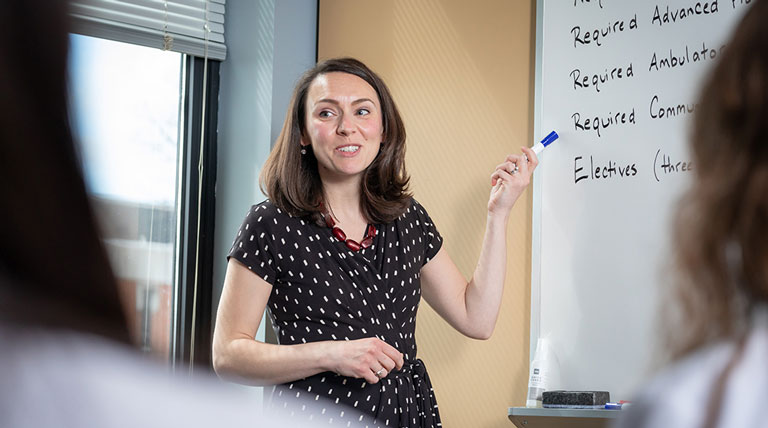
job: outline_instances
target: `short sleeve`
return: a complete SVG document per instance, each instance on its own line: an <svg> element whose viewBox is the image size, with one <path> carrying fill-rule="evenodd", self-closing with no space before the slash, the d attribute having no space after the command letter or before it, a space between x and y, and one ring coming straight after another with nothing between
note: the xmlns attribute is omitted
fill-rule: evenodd
<svg viewBox="0 0 768 428"><path fill-rule="evenodd" d="M277 276L273 244L274 236L270 227L273 223L274 217L274 209L270 209L272 205L265 202L254 206L249 210L238 232L228 255L228 260L234 258L267 282L274 286Z"/></svg>
<svg viewBox="0 0 768 428"><path fill-rule="evenodd" d="M423 206L414 199L411 209L416 219L416 225L421 229L425 246L425 255L422 266L429 262L439 251L442 245L443 240L434 223Z"/></svg>

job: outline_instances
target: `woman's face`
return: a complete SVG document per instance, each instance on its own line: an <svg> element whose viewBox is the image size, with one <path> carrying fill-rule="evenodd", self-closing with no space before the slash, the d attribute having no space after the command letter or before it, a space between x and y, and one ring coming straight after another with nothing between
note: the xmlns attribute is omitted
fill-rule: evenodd
<svg viewBox="0 0 768 428"><path fill-rule="evenodd" d="M354 75L341 72L332 72L317 76L309 88L306 101L306 137L302 139L302 145L311 145L318 162L318 169L323 180L345 180L351 177L359 178L376 157L383 139L383 129L380 102L374 88L362 79Z"/></svg>

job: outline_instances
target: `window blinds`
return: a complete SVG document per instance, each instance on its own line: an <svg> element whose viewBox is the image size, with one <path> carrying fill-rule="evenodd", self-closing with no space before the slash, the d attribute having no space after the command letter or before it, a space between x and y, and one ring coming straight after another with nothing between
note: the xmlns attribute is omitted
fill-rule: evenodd
<svg viewBox="0 0 768 428"><path fill-rule="evenodd" d="M80 34L174 51L201 57L206 56L213 59L225 60L226 54L224 31L225 0L73 0L70 5L70 14L73 19L72 31Z"/></svg>

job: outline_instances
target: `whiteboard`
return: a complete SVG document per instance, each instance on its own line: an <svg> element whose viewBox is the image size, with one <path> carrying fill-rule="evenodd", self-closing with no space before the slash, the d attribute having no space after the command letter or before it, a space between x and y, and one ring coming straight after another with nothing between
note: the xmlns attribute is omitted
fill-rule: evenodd
<svg viewBox="0 0 768 428"><path fill-rule="evenodd" d="M718 59L731 30L748 6L748 0L709 1L669 0L665 3L628 0L537 0L537 45L534 134L540 138L555 129L561 138L546 149L534 177L531 330L531 352L538 337L549 337L559 361L561 383L555 387L570 390L608 390L613 400L628 399L649 375L661 334L657 322L668 275L672 220L678 199L690 182L693 164L685 144L690 120L696 109L698 85Z"/></svg>

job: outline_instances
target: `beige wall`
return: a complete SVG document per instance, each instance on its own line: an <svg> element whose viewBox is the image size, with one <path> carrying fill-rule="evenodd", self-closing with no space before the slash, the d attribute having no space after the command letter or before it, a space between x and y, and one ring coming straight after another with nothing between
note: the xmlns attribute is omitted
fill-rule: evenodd
<svg viewBox="0 0 768 428"><path fill-rule="evenodd" d="M490 188L489 177L495 166L508 154L531 142L533 93L533 54L535 7L534 0L485 0L481 1L447 0L320 0L318 50L319 59L348 55L357 57L377 71L389 85L404 118L408 135L407 163L415 196L427 209L444 237L446 249L466 278L472 277L484 231L487 200ZM422 305L418 320L417 339L420 356L428 365L445 427L512 427L506 416L508 406L524 404L527 385L530 305L531 195L526 191L513 210L509 224L507 278L501 313L493 338L485 342L462 337L426 305Z"/></svg>

